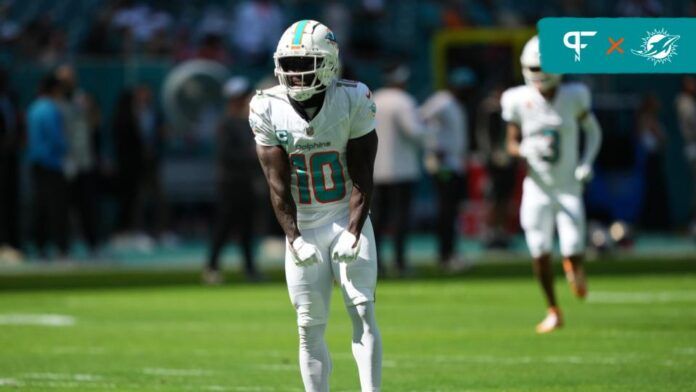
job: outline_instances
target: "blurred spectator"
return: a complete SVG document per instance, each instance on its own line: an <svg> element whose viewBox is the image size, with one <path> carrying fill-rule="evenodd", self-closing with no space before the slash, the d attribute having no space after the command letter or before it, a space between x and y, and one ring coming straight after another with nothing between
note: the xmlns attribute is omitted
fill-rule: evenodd
<svg viewBox="0 0 696 392"><path fill-rule="evenodd" d="M350 10L344 2L339 0L330 0L325 2L322 14L322 22L333 31L337 39L341 44L341 48L348 49L351 35L352 18L350 12Z"/></svg>
<svg viewBox="0 0 696 392"><path fill-rule="evenodd" d="M135 3L131 1L123 1L113 16L112 23L116 28L120 29L129 30L132 34L134 39L139 45L148 43L158 31L165 30L170 27L172 20L171 16L165 11L156 9L145 3Z"/></svg>
<svg viewBox="0 0 696 392"><path fill-rule="evenodd" d="M107 230L112 228L106 225L102 216L102 205L107 195L112 196L115 192L115 185L113 180L114 172L113 162L109 156L104 151L106 133L101 106L94 95L84 91L83 96L84 101L83 104L87 123L88 131L91 136L91 148L94 159L94 180L96 188L96 210L97 220L96 224L97 236L97 243L101 245L104 241Z"/></svg>
<svg viewBox="0 0 696 392"><path fill-rule="evenodd" d="M198 58L216 61L222 64L228 65L232 62L229 56L229 52L225 46L224 47L223 36L210 33L204 36L201 43L196 56Z"/></svg>
<svg viewBox="0 0 696 392"><path fill-rule="evenodd" d="M152 242L151 237L159 237L163 232L165 222L166 204L161 185L160 169L164 132L163 124L160 114L155 108L151 89L147 86L143 85L122 93L115 111L113 132L115 137L117 178L120 210L118 227L119 239L143 240L144 248L149 248ZM142 231L147 231L147 236Z"/></svg>
<svg viewBox="0 0 696 392"><path fill-rule="evenodd" d="M236 15L230 37L232 42L240 52L240 60L250 64L258 64L264 62L275 49L279 38L285 27L285 17L280 7L272 0L249 0L241 3L236 9Z"/></svg>
<svg viewBox="0 0 696 392"><path fill-rule="evenodd" d="M408 273L405 255L405 242L410 223L411 198L414 185L421 175L419 155L424 144L427 131L418 115L416 100L405 89L411 71L404 64L388 68L385 74L386 87L376 91L374 98L377 108L376 116L377 132L380 140L375 164L374 175L375 188L372 208L374 218L376 242L379 250L383 233L385 232L391 217L394 233L394 242L396 257L396 265L400 274ZM382 263L380 270L384 268Z"/></svg>
<svg viewBox="0 0 696 392"><path fill-rule="evenodd" d="M67 35L66 31L60 28L54 28L51 32L47 43L41 49L39 56L39 61L45 66L54 66L57 64L67 61L69 56L67 42Z"/></svg>
<svg viewBox="0 0 696 392"><path fill-rule="evenodd" d="M692 76L685 76L682 80L682 91L677 97L675 102L679 124L684 143L684 153L690 168L692 177L691 186L691 213L692 235L696 238L696 79Z"/></svg>
<svg viewBox="0 0 696 392"><path fill-rule="evenodd" d="M0 253L4 247L10 247L16 249L20 248L19 212L20 208L19 199L19 164L20 150L23 137L22 132L22 118L17 105L14 93L10 90L8 72L0 67L0 185L2 189L0 193Z"/></svg>
<svg viewBox="0 0 696 392"><path fill-rule="evenodd" d="M500 98L503 91L502 86L495 86L480 103L477 111L476 132L476 141L480 154L484 158L489 179L487 195L491 203L486 215L487 228L484 237L485 245L490 248L504 248L508 246L507 226L512 220L513 209L511 205L515 183L515 178L517 163L506 151L506 131L501 116Z"/></svg>
<svg viewBox="0 0 696 392"><path fill-rule="evenodd" d="M474 0L465 2L457 0L442 1L443 5L441 16L443 27L450 29L457 29L475 26L493 26L499 18L499 12L513 12L509 7L502 7L493 0Z"/></svg>
<svg viewBox="0 0 696 392"><path fill-rule="evenodd" d="M148 85L142 85L135 88L134 102L140 148L141 156L137 159L141 164L140 168L136 209L137 227L142 230L146 230L152 237L159 238L165 229L166 209L166 200L162 188L160 172L165 131L162 115L156 107L152 91Z"/></svg>
<svg viewBox="0 0 696 392"><path fill-rule="evenodd" d="M661 107L659 99L653 94L647 94L639 106L636 122L640 147L645 156L644 176L646 185L644 199L642 219L643 228L657 230L668 230L670 213L667 201L666 184L664 176L664 155L666 143L666 136L663 125L658 117Z"/></svg>
<svg viewBox="0 0 696 392"><path fill-rule="evenodd" d="M459 67L450 72L447 89L435 92L421 107L420 112L432 133L426 154L426 169L435 181L438 201L437 227L437 233L439 248L439 263L441 268L456 268L459 264L454 251L454 246L456 238L455 223L457 219L459 202L465 190L465 184L464 180L466 156L468 148L468 123L466 109L460 102L469 93L476 80L474 73L469 68Z"/></svg>
<svg viewBox="0 0 696 392"><path fill-rule="evenodd" d="M78 82L74 68L69 65L63 65L56 69L56 76L61 85L62 95L58 102L64 121L66 138L68 143L68 152L64 166L66 178L68 182L69 200L70 206L79 220L83 236L90 251L94 253L97 248L97 216L98 196L96 180L96 161L94 151L94 137L89 126L84 95L78 88Z"/></svg>
<svg viewBox="0 0 696 392"><path fill-rule="evenodd" d="M164 26L160 26L154 30L150 39L146 44L146 53L151 56L156 56L161 57L168 56L173 53L174 46L170 39L170 34L168 30Z"/></svg>
<svg viewBox="0 0 696 392"><path fill-rule="evenodd" d="M628 17L652 17L661 16L664 8L662 2L659 0L622 0L617 3L616 10L617 16Z"/></svg>
<svg viewBox="0 0 696 392"><path fill-rule="evenodd" d="M380 28L384 21L386 13L384 0L362 0L359 7L356 11L353 20L360 20L360 28L352 30L352 35L351 39L352 45L352 52L360 57L367 58L380 55L382 44L380 38Z"/></svg>
<svg viewBox="0 0 696 392"><path fill-rule="evenodd" d="M50 67L66 60L69 55L67 41L67 33L64 28L56 25L51 12L42 8L41 13L37 15L26 24L17 37L17 41L20 52L23 56L37 60L45 66Z"/></svg>
<svg viewBox="0 0 696 392"><path fill-rule="evenodd" d="M462 4L455 0L443 1L442 17L443 25L446 29L458 29L466 27L469 25L469 21L466 18L463 12Z"/></svg>
<svg viewBox="0 0 696 392"><path fill-rule="evenodd" d="M495 11L497 4L491 0L474 0L466 3L466 12L475 26L492 26L495 22Z"/></svg>
<svg viewBox="0 0 696 392"><path fill-rule="evenodd" d="M361 6L364 11L369 14L376 15L382 14L385 10L386 5L384 0L361 0Z"/></svg>
<svg viewBox="0 0 696 392"><path fill-rule="evenodd" d="M191 31L187 27L182 27L176 31L175 35L173 51L173 57L176 62L181 62L193 58L197 56L197 49L194 44Z"/></svg>
<svg viewBox="0 0 696 392"><path fill-rule="evenodd" d="M40 257L48 257L46 246L51 239L57 245L60 257L66 257L68 253L68 196L67 183L64 176L64 168L68 151L63 120L58 104L62 91L59 81L53 74L48 74L41 82L40 95L30 106L28 110L28 140L27 144L28 152L28 160L31 166L33 178L33 191L35 222L35 237Z"/></svg>
<svg viewBox="0 0 696 392"><path fill-rule="evenodd" d="M129 0L120 1L111 19L111 25L121 33L121 50L123 54L128 55L141 51L151 54L160 54L169 53L171 49L170 43L168 40L168 31L173 22L172 17L166 12L160 9L156 9L145 2L136 2Z"/></svg>
<svg viewBox="0 0 696 392"><path fill-rule="evenodd" d="M120 94L114 113L113 131L116 160L117 187L119 211L118 216L117 231L122 234L130 233L135 230L136 200L138 193L138 187L142 163L143 149L137 120L135 112L135 102L133 90L125 90Z"/></svg>
<svg viewBox="0 0 696 392"><path fill-rule="evenodd" d="M5 1L0 4L0 44L7 44L15 41L19 36L22 31L20 24L9 18L10 10L14 2L15 1Z"/></svg>
<svg viewBox="0 0 696 392"><path fill-rule="evenodd" d="M93 55L106 55L115 54L115 45L109 32L110 18L110 13L100 13L92 19L89 29L82 44L82 48L85 53Z"/></svg>
<svg viewBox="0 0 696 392"><path fill-rule="evenodd" d="M88 130L90 135L91 149L94 159L97 172L101 171L104 161L101 147L103 142L104 131L102 121L102 110L94 95L83 91L82 100L83 109L85 113Z"/></svg>
<svg viewBox="0 0 696 392"><path fill-rule="evenodd" d="M252 91L248 80L242 77L236 77L231 79L224 85L223 94L227 101L226 111L218 129L217 152L218 197L217 212L215 216L215 225L208 262L203 274L203 281L208 284L220 284L223 280L219 261L220 255L232 229L236 229L244 258L244 269L247 279L252 281L260 279L254 262L253 239L253 229L255 205L259 195L255 194L255 182L262 178L256 155L254 138L248 120L248 106Z"/></svg>
<svg viewBox="0 0 696 392"><path fill-rule="evenodd" d="M231 21L225 10L218 5L207 5L204 10L197 27L197 35L205 36L209 34L222 36L229 32Z"/></svg>
<svg viewBox="0 0 696 392"><path fill-rule="evenodd" d="M19 37L19 43L22 54L27 57L33 58L37 58L42 51L48 44L52 33L54 29L53 21L49 13L43 13L28 22L22 31L22 33Z"/></svg>

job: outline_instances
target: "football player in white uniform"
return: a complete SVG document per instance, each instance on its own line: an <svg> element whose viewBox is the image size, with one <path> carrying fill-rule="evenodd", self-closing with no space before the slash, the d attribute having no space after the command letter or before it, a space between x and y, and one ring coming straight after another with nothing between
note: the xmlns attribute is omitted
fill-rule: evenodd
<svg viewBox="0 0 696 392"><path fill-rule="evenodd" d="M592 177L592 165L601 144L601 129L591 109L590 93L587 87L580 83L561 83L561 75L545 73L541 69L538 37L535 36L526 43L521 56L521 62L525 85L508 89L501 97L502 117L507 123L507 146L510 154L524 159L527 164L527 175L524 181L520 217L527 244L534 261L534 270L541 285L548 305L547 317L536 327L539 333L551 332L564 324L554 293L551 257L555 227L558 232L564 270L572 291L579 299L587 296L587 286L583 263L586 236L585 215L582 199L583 184ZM579 128L585 132L585 148L579 158Z"/></svg>
<svg viewBox="0 0 696 392"><path fill-rule="evenodd" d="M283 33L274 55L275 73L280 85L258 92L250 104L250 123L255 135L258 156L270 188L272 204L277 218L286 235L285 272L291 301L296 309L300 340L299 359L302 378L306 391L329 391L328 380L332 365L324 338L333 283L337 281L353 325L352 350L357 363L362 391L378 391L381 383L381 340L375 317L374 298L377 274L377 256L372 225L368 216L373 186L373 169L377 146L374 115L376 110L370 90L362 83L337 79L339 67L338 49L333 32L321 23L311 20L302 20L293 24Z"/></svg>

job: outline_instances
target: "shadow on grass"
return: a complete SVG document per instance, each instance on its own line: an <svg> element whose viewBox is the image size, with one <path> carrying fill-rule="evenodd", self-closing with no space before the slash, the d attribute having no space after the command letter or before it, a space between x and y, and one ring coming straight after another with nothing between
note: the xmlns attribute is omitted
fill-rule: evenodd
<svg viewBox="0 0 696 392"><path fill-rule="evenodd" d="M144 270L82 270L76 269L52 274L36 272L10 275L0 275L0 291L11 291L77 289L154 287L192 285L200 285L200 271L191 269L185 270L152 269ZM696 274L696 259L692 257L661 259L655 258L624 257L620 258L606 258L586 264L589 274L593 276L610 275L614 276ZM417 281L448 281L482 279L511 279L531 277L531 264L517 261L508 263L488 263L484 261L477 264L470 270L455 274L444 273L433 266L417 267L413 277L402 279L387 278L383 280L408 282ZM284 284L284 275L281 269L265 271L267 279L261 283L246 282L239 274L228 273L226 286L247 285L255 284L268 285ZM556 265L556 274L561 274L560 265Z"/></svg>

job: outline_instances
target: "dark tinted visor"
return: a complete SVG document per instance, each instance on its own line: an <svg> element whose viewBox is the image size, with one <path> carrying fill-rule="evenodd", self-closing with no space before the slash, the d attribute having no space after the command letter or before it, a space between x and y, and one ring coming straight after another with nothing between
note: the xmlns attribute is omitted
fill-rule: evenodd
<svg viewBox="0 0 696 392"><path fill-rule="evenodd" d="M284 72L307 72L314 71L315 67L315 57L309 57L297 56L295 57L284 57L279 59L279 63L281 68ZM323 61L323 59L319 58L316 65L319 67Z"/></svg>

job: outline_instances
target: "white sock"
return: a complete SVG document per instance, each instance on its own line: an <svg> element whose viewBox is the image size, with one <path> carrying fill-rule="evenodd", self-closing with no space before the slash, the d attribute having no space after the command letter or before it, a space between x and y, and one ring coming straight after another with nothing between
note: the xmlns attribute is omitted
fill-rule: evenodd
<svg viewBox="0 0 696 392"><path fill-rule="evenodd" d="M358 367L362 392L380 391L381 379L382 346L381 337L376 322L374 311L374 302L369 302L347 308L353 325L352 351Z"/></svg>
<svg viewBox="0 0 696 392"><path fill-rule="evenodd" d="M330 356L324 338L326 324L304 327L299 327L299 338L300 342L299 353L299 361L301 373L306 392L329 392L329 383L328 381L332 366Z"/></svg>

